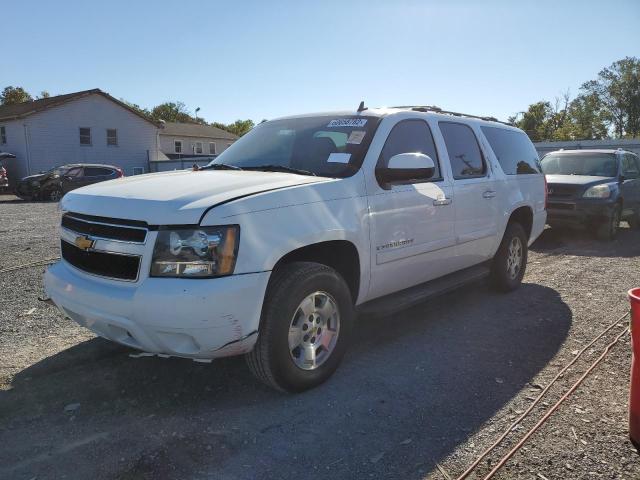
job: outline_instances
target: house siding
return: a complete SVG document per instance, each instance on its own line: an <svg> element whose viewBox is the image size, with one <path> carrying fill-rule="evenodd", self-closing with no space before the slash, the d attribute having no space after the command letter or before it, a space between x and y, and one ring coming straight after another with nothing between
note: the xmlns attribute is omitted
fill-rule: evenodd
<svg viewBox="0 0 640 480"><path fill-rule="evenodd" d="M0 151L7 152L17 155L15 159L8 159L0 160L0 164L6 168L10 184L14 185L17 180L27 175L27 161L25 143L25 133L22 121L16 120L12 121L0 121L0 126L5 126L7 140L7 144L0 144Z"/></svg>
<svg viewBox="0 0 640 480"><path fill-rule="evenodd" d="M27 139L26 150L30 161L21 161L24 176L29 165L31 174L50 169L58 165L73 163L99 163L115 165L123 169L126 175L132 175L134 167L141 167L148 172L148 161L157 159L157 127L99 94L87 96L24 118L22 122L27 128ZM79 127L87 127L91 129L91 145L80 145ZM117 129L117 146L107 146L107 129Z"/></svg>

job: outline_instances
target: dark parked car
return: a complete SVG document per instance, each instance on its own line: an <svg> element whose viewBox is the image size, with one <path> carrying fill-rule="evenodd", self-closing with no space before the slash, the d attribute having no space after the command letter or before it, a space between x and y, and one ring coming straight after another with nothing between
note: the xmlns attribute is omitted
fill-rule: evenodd
<svg viewBox="0 0 640 480"><path fill-rule="evenodd" d="M92 164L71 164L54 168L49 171L23 178L16 187L16 195L24 199L59 201L65 193L80 187L125 176L121 168L109 165Z"/></svg>
<svg viewBox="0 0 640 480"><path fill-rule="evenodd" d="M593 229L599 238L609 240L615 237L621 220L626 220L632 228L640 228L640 160L635 153L619 150L573 150L552 152L544 156L541 162L542 170L546 174L548 199L547 207L548 217L547 222L552 226L581 226Z"/></svg>

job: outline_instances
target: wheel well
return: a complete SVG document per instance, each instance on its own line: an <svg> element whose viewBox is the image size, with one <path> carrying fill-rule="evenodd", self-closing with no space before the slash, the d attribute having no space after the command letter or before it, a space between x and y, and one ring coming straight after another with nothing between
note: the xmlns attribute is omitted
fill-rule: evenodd
<svg viewBox="0 0 640 480"><path fill-rule="evenodd" d="M360 266L358 252L354 244L345 240L336 240L317 243L294 250L288 253L277 262L273 269L274 271L281 266L292 262L301 261L306 261L319 263L330 267L337 271L344 279L349 287L354 303L358 297L360 278Z"/></svg>
<svg viewBox="0 0 640 480"><path fill-rule="evenodd" d="M532 228L533 218L533 213L530 207L522 206L513 211L509 219L508 223L517 222L524 228L528 238L530 237Z"/></svg>

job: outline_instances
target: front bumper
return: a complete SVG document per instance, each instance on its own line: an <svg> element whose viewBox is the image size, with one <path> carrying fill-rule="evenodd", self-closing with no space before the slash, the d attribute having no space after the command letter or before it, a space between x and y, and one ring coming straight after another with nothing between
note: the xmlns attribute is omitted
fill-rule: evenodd
<svg viewBox="0 0 640 480"><path fill-rule="evenodd" d="M186 279L146 278L136 284L105 279L87 274L61 261L47 268L44 279L46 293L63 314L102 337L149 353L206 360L214 358L242 354L251 350L256 340L261 310L270 272L253 273L212 279Z"/></svg>
<svg viewBox="0 0 640 480"><path fill-rule="evenodd" d="M583 199L561 200L549 199L547 206L547 222L553 226L575 226L582 227L597 223L601 223L609 219L613 211L615 205L615 201L611 199L604 200L592 199Z"/></svg>

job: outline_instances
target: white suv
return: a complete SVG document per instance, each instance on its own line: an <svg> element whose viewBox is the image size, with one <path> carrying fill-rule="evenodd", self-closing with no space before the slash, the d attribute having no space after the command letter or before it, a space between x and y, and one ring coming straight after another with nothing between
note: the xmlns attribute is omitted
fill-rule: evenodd
<svg viewBox="0 0 640 480"><path fill-rule="evenodd" d="M251 370L265 383L284 391L301 391L325 381L335 370L346 350L357 310L386 314L487 275L501 291L518 288L526 268L527 248L543 230L546 221L544 176L540 173L536 151L524 132L491 119L440 111L434 107L365 108L356 111L288 117L260 124L202 169L142 175L97 184L70 192L62 199L61 260L45 272L45 291L64 314L105 338L157 355L186 357L201 361L244 353Z"/></svg>

